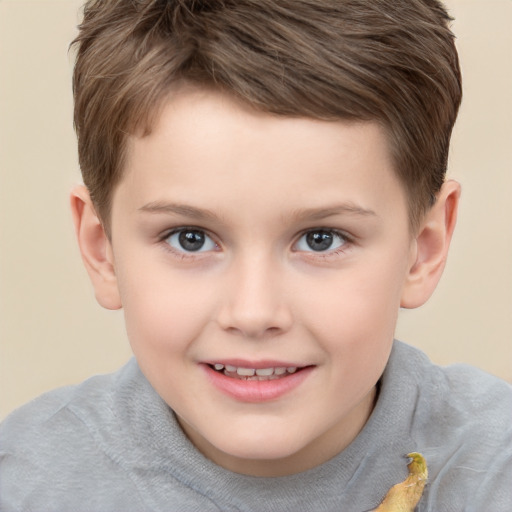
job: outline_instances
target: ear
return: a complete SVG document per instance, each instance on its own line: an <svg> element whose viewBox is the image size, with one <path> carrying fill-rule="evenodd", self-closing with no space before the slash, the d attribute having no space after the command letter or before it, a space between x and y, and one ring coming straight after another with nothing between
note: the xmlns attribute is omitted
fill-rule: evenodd
<svg viewBox="0 0 512 512"><path fill-rule="evenodd" d="M96 299L103 308L114 310L122 307L117 284L112 247L93 205L88 190L85 186L77 186L72 191L70 197L71 209L77 240L84 264L94 287Z"/></svg>
<svg viewBox="0 0 512 512"><path fill-rule="evenodd" d="M444 269L452 236L456 223L458 206L461 190L459 183L452 181L447 181L443 185L433 206L425 216L414 242L411 255L411 263L402 292L401 307L406 308L415 308L424 304L434 292Z"/></svg>

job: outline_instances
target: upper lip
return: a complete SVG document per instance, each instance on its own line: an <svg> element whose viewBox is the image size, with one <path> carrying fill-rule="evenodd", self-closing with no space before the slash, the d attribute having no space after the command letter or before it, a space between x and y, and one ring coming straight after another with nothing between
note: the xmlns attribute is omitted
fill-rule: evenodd
<svg viewBox="0 0 512 512"><path fill-rule="evenodd" d="M261 369L270 368L277 368L282 367L287 368L291 367L302 368L309 365L292 362L273 360L267 360L251 361L240 359L213 359L204 362L204 363L212 366L218 364L233 366L239 368Z"/></svg>

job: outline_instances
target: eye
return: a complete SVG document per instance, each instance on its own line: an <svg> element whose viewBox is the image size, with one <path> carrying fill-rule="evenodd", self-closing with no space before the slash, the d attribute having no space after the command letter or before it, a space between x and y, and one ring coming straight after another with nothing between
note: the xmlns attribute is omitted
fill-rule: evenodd
<svg viewBox="0 0 512 512"><path fill-rule="evenodd" d="M343 246L347 243L347 238L342 234L332 230L322 229L318 229L316 230L312 230L307 232L301 236L296 245L296 250L310 252L310 251L321 252L331 251L339 248Z"/></svg>
<svg viewBox="0 0 512 512"><path fill-rule="evenodd" d="M204 252L214 250L217 248L217 244L202 230L189 228L183 228L173 232L165 238L165 242L176 251L183 252Z"/></svg>

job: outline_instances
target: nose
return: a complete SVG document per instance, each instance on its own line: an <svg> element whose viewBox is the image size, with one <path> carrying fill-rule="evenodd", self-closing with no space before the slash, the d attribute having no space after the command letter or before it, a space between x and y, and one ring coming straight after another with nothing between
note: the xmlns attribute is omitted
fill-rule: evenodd
<svg viewBox="0 0 512 512"><path fill-rule="evenodd" d="M274 336L289 330L292 324L292 315L289 302L284 289L284 280L283 271L278 266L267 261L261 256L254 255L234 264L226 283L225 294L218 316L218 323L223 330L246 338L259 339Z"/></svg>

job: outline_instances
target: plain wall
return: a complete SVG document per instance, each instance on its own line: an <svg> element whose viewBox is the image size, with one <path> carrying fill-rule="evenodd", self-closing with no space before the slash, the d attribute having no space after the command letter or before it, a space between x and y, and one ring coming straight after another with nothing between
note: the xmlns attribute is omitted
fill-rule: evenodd
<svg viewBox="0 0 512 512"><path fill-rule="evenodd" d="M76 248L68 204L69 190L80 180L76 154L76 142L72 127L71 62L67 47L75 33L80 2L73 0L0 0L0 417L32 398L54 387L81 381L92 374L113 371L131 356L124 331L122 312L104 311L98 306ZM453 139L449 175L462 182L463 192L459 221L450 256L441 284L428 304L418 310L401 312L396 336L425 350L435 362L446 364L463 360L512 381L512 0L450 0L446 3L457 20L454 24L464 75L464 102Z"/></svg>

